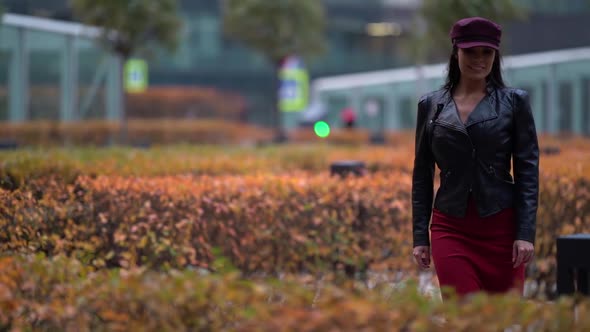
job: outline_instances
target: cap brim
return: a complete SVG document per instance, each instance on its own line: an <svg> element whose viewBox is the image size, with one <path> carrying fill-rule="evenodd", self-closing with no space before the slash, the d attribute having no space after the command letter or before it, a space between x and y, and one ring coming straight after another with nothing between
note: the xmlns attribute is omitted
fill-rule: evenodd
<svg viewBox="0 0 590 332"><path fill-rule="evenodd" d="M497 50L499 49L498 45L493 44L493 43L482 41L472 41L470 42L460 42L456 44L457 47L463 49L475 47L481 47L481 46L485 47L489 47L494 49Z"/></svg>

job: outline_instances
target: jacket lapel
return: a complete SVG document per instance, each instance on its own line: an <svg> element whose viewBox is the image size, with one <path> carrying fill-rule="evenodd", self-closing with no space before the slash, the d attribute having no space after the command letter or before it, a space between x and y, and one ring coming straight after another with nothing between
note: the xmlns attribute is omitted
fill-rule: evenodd
<svg viewBox="0 0 590 332"><path fill-rule="evenodd" d="M476 106L469 116L465 124L466 129L467 128L478 123L486 121L497 118L498 114L496 111L494 106L495 102L492 94L488 93Z"/></svg>
<svg viewBox="0 0 590 332"><path fill-rule="evenodd" d="M487 95L476 105L474 110L469 115L465 124L461 120L455 103L451 95L447 92L441 99L439 104L444 105L438 117L436 122L451 128L467 133L467 128L471 126L479 123L497 118L498 114L495 107L497 102L495 96L493 87L487 87Z"/></svg>
<svg viewBox="0 0 590 332"><path fill-rule="evenodd" d="M439 124L449 128L457 130L462 132L467 133L466 129L460 119L457 111L456 106L451 96L447 94L446 98L442 98L441 103L444 105L436 121Z"/></svg>

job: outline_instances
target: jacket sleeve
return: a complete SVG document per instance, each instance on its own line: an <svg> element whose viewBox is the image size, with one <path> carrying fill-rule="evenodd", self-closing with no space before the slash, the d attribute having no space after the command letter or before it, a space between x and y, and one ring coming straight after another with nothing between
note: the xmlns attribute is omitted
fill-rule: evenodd
<svg viewBox="0 0 590 332"><path fill-rule="evenodd" d="M412 209L413 231L413 246L430 245L429 234L429 224L432 210L433 194L434 163L427 131L429 116L428 98L422 97L418 104L418 108L415 139L415 153L412 180Z"/></svg>
<svg viewBox="0 0 590 332"><path fill-rule="evenodd" d="M536 230L536 219L538 203L539 189L539 151L537 135L533 116L527 92L523 90L515 90L513 98L514 125L513 148L513 165L515 185L515 208L517 220L517 240L524 240L534 243Z"/></svg>

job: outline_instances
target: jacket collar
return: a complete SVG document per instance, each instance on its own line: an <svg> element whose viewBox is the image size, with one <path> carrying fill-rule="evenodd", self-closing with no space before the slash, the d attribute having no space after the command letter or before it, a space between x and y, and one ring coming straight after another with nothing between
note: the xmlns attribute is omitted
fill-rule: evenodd
<svg viewBox="0 0 590 332"><path fill-rule="evenodd" d="M455 103L450 92L449 91L445 91L438 105L443 104L442 109L437 119L438 122L453 126L460 130L482 122L497 118L498 114L495 107L497 103L495 89L488 84L487 93L470 114L465 124L461 120Z"/></svg>

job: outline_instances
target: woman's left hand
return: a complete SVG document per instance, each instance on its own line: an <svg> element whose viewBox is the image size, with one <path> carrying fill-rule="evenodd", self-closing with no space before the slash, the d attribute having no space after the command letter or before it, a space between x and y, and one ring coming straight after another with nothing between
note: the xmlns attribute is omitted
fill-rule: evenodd
<svg viewBox="0 0 590 332"><path fill-rule="evenodd" d="M523 240L515 240L513 246L513 253L512 257L513 267L516 268L522 264L526 264L533 260L534 254L534 245L530 242Z"/></svg>

